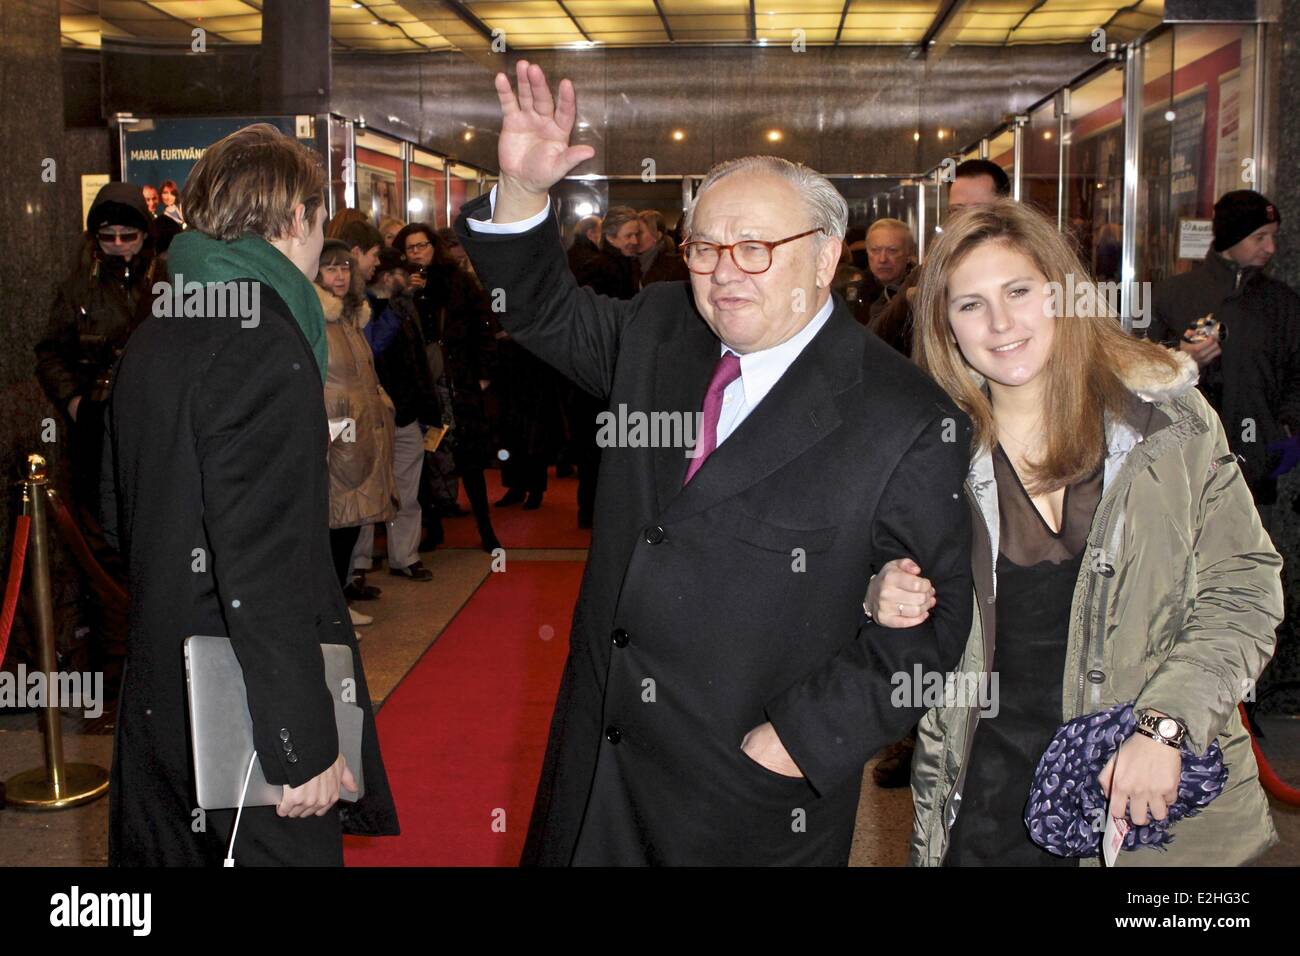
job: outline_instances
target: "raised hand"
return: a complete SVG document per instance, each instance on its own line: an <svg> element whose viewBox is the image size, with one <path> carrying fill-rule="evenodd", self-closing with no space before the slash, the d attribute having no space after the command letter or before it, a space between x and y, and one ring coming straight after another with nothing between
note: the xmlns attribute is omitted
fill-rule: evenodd
<svg viewBox="0 0 1300 956"><path fill-rule="evenodd" d="M497 73L495 80L503 115L498 151L500 174L494 219L499 222L513 222L527 217L544 207L547 190L581 163L595 155L594 148L584 145L569 146L569 141L576 115L576 99L572 84L567 78L560 81L557 100L552 97L544 72L541 67L521 59L516 65L518 96L505 73Z"/></svg>

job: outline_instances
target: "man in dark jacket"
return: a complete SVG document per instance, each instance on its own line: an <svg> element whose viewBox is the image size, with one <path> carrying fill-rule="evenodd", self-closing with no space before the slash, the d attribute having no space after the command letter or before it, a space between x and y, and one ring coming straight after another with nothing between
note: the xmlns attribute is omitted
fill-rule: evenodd
<svg viewBox="0 0 1300 956"><path fill-rule="evenodd" d="M654 209L646 209L638 213L642 223L642 228L638 259L642 277L642 286L661 281L689 281L689 273L671 238L666 234L664 214Z"/></svg>
<svg viewBox="0 0 1300 956"><path fill-rule="evenodd" d="M503 74L495 77L504 112L498 186L463 207L455 228L488 287L505 289L503 323L520 342L626 416L694 423L691 435L648 443L628 436L605 447L597 517L524 857L526 863L602 865L844 864L848 861L864 764L874 751L903 732L923 712L918 697L897 701L897 675L943 674L956 665L968 636L971 615L970 518L961 490L969 462L969 422L934 382L863 329L829 292L848 209L827 179L776 157L751 157L716 166L697 193L687 247L693 298L684 283L659 282L627 302L578 288L566 266L547 191L594 150L568 144L577 105L565 80L556 106L540 67L520 60L516 75L532 92L520 106ZM929 561L961 599L943 604L904 641L864 619L861 594L873 569L905 553Z"/></svg>
<svg viewBox="0 0 1300 956"><path fill-rule="evenodd" d="M609 209L602 221L602 242L595 255L588 257L574 273L579 285L589 286L599 294L621 299L633 298L641 287L641 271L638 257L641 246L642 223L636 211L630 207L614 206Z"/></svg>
<svg viewBox="0 0 1300 956"><path fill-rule="evenodd" d="M1288 444L1300 439L1300 298L1289 286L1264 271L1274 253L1281 214L1267 198L1254 191L1240 190L1227 193L1215 204L1213 246L1202 263L1185 273L1165 280L1154 287L1148 338L1188 352L1201 367L1200 387L1223 421L1232 451L1243 459L1243 470L1266 528L1270 531L1277 494L1276 471Z"/></svg>
<svg viewBox="0 0 1300 956"><path fill-rule="evenodd" d="M900 220L889 218L875 220L867 230L866 243L869 270L881 289L877 298L869 307L869 319L874 320L887 308L891 301L905 285L909 276L914 269L915 244L909 226Z"/></svg>
<svg viewBox="0 0 1300 956"><path fill-rule="evenodd" d="M601 217L594 215L589 215L579 220L575 225L574 239L568 251L568 262L570 270L576 274L588 260L597 256L600 250Z"/></svg>
<svg viewBox="0 0 1300 956"><path fill-rule="evenodd" d="M104 408L110 385L111 371L130 334L150 313L155 278L166 278L155 262L150 234L151 218L140 187L118 181L102 186L88 214L82 258L71 275L57 290L44 337L35 345L37 377L51 402L67 417L72 463L72 490L77 504L94 516L97 511Z"/></svg>
<svg viewBox="0 0 1300 956"><path fill-rule="evenodd" d="M234 132L207 149L187 180L184 205L191 227L172 244L175 270L207 290L195 310L151 316L133 335L119 363L108 413L116 494L105 510L118 516L131 594L131 634L114 750L110 795L109 864L219 866L232 837L235 810L197 808L187 705L184 643L190 635L228 636L242 670L257 758L266 782L284 787L280 804L243 808L232 853L237 862L253 865L342 865L342 833L396 834L397 817L381 757L364 672L330 551L327 452L330 438L322 388L328 357L321 306L312 285L323 240L325 178L317 158L302 145L265 123ZM354 704L362 710L362 768L348 767L339 750L335 708ZM339 688L327 686L321 644L350 648L355 685ZM340 785L354 791L360 782L366 792L357 802L339 803ZM213 296L215 282L232 284L238 296Z"/></svg>
<svg viewBox="0 0 1300 956"><path fill-rule="evenodd" d="M424 454L424 433L429 427L441 425L442 417L417 308L405 288L405 266L402 254L388 246L379 251L376 269L366 293L371 306L371 320L363 332L374 353L377 378L394 403L396 427L393 446L394 472L400 503L399 511L387 524L388 561L391 568L405 568L417 563L421 531L421 510L418 498Z"/></svg>

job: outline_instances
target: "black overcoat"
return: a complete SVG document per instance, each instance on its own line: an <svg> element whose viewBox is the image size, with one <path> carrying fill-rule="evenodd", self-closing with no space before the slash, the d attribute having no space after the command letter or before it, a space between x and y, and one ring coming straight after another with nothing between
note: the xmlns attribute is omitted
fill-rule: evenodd
<svg viewBox="0 0 1300 956"><path fill-rule="evenodd" d="M307 341L280 296L262 283L256 325L244 328L239 317L149 317L130 338L114 378L109 420L115 500L109 506L129 569L130 633L111 779L109 863L121 865L219 865L233 812L197 814L188 728L183 642L189 634L229 636L244 673L261 767L269 782L298 787L331 766L338 754L333 702L325 683L320 643L341 643L353 648L357 701L364 709L363 758L366 796L318 818L280 819L272 807L247 808L239 825L234 858L251 863L342 863L341 831L371 834L397 833L397 819L380 752L362 664L329 550L327 449L329 440L321 376Z"/></svg>
<svg viewBox="0 0 1300 956"><path fill-rule="evenodd" d="M848 859L863 766L876 750L902 736L923 711L919 697L898 698L896 675L946 671L956 665L968 636L971 612L970 515L962 492L969 452L968 420L929 378L858 324L838 297L829 320L760 403L683 488L688 461L682 447L620 447L604 448L593 535L523 860L524 864L844 864ZM568 269L553 217L519 236L471 233L465 217L488 218L488 196L465 205L456 229L486 289L505 289L503 324L517 340L586 389L628 412L698 412L721 347L680 282L655 283L629 302L609 299L578 287ZM869 577L885 560L913 556L944 596L925 623L906 631L889 631L867 622L861 605ZM769 719L805 777L796 779L770 772L742 752L745 732Z"/></svg>

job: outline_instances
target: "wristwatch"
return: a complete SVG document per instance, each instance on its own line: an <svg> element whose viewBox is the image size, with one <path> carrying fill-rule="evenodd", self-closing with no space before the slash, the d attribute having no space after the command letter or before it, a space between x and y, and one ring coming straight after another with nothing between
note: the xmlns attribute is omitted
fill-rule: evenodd
<svg viewBox="0 0 1300 956"><path fill-rule="evenodd" d="M1184 724L1175 718L1145 710L1137 712L1136 731L1150 738L1175 748L1180 748L1186 734L1186 728Z"/></svg>

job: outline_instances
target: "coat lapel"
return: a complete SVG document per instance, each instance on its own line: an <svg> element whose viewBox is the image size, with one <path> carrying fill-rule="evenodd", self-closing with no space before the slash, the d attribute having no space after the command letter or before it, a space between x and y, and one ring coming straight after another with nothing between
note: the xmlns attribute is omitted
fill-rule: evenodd
<svg viewBox="0 0 1300 956"><path fill-rule="evenodd" d="M656 376L653 409L692 415L701 410L708 383L720 354L720 341L693 308L688 306L680 334L660 344L656 356ZM665 447L654 449L654 463L658 512L662 513L681 489L689 461L682 447Z"/></svg>
<svg viewBox="0 0 1300 956"><path fill-rule="evenodd" d="M858 327L838 300L830 318L762 401L701 467L688 486L681 487L688 462L681 449L659 450L661 467L658 474L662 521L669 522L687 518L745 490L803 454L840 424L841 419L834 396L860 379L862 343L852 335ZM692 368L691 409L700 410L709 376L719 354L716 338L710 351L687 362ZM676 354L661 350L660 361L681 361Z"/></svg>

